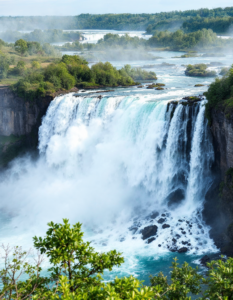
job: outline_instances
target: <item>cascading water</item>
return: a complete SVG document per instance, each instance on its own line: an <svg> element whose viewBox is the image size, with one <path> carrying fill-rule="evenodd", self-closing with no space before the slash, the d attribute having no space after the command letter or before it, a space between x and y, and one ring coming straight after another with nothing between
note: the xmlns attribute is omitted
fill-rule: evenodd
<svg viewBox="0 0 233 300"><path fill-rule="evenodd" d="M112 237L122 243L128 239L135 243L141 239L141 231L146 226L156 225L157 229L150 247L159 251L177 250L185 245L191 253L196 253L200 250L211 251L214 247L208 235L208 229L203 223L200 215L206 191L211 183L211 175L210 168L214 158L214 154L204 114L204 101L190 106L179 104L169 104L165 101L149 101L145 98L136 96L122 97L105 97L101 99L94 97L76 97L71 94L56 98L51 104L39 130L39 150L49 166L59 168L67 176L77 176L79 181L93 173L106 179L105 184L110 186L110 198L112 181L125 190L128 198L136 198L127 200L122 210L111 215L111 222L117 222L120 214L126 214L124 231L118 232L109 225ZM107 246L106 232L92 237L95 241ZM152 239L144 241L150 243Z"/></svg>
<svg viewBox="0 0 233 300"><path fill-rule="evenodd" d="M150 96L137 94L127 96L114 94L104 96L86 95L78 96L70 94L57 97L50 104L39 131L39 146L40 158L36 161L31 161L27 156L17 160L9 171L5 172L1 182L0 198L10 200L2 203L0 209L3 222L1 237L4 241L16 244L27 241L34 235L44 234L47 221L61 222L61 218L69 218L72 223L79 221L83 223L87 240L91 240L97 250L104 251L115 249L123 252L125 257L129 260L132 274L133 257L149 257L162 256L185 247L189 254L198 254L216 251L213 241L209 237L209 229L203 222L201 213L206 192L212 181L211 166L214 160L214 154L206 120L204 116L204 101L191 105L160 100ZM145 228L152 229L152 233L144 236Z"/></svg>

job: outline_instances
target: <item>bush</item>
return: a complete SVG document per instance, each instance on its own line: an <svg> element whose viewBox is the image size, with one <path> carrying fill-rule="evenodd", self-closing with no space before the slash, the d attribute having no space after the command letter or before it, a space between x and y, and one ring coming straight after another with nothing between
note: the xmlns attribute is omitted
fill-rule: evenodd
<svg viewBox="0 0 233 300"><path fill-rule="evenodd" d="M11 248L2 246L3 256L4 262L3 267L0 271L0 298L21 300L25 299L40 300L38 299L65 300L152 300L158 299L167 300L173 299L176 300L186 300L191 299L191 296L199 296L199 300L209 299L214 300L220 299L225 300L229 300L233 299L232 291L233 279L233 259L213 261L207 264L209 269L204 277L197 268L194 269L185 262L181 267L177 262L177 258L172 264L171 273L171 278L167 278L162 272L151 278L151 286L143 286L143 282L132 276L120 278L115 278L112 282L104 283L102 276L105 270L112 271L113 267L119 267L124 261L121 254L114 250L104 253L95 252L94 248L91 247L90 242L84 242L80 222L71 226L68 220L64 219L62 224L57 224L52 222L48 224L48 229L44 238L40 237L34 237L34 246L40 253L34 264L29 263L27 259L31 253L23 251L21 247L17 247ZM49 274L46 278L41 275L42 270L43 254L48 257L50 264ZM23 282L20 277L27 275Z"/></svg>
<svg viewBox="0 0 233 300"><path fill-rule="evenodd" d="M189 76L202 77L213 77L217 75L215 71L209 71L207 70L208 66L205 64L197 64L195 65L188 65L185 71L185 75Z"/></svg>

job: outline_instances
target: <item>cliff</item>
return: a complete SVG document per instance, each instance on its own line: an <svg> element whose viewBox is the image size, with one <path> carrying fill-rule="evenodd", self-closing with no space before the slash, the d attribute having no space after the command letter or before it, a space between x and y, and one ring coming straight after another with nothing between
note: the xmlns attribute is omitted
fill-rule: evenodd
<svg viewBox="0 0 233 300"><path fill-rule="evenodd" d="M38 141L38 129L41 123L41 120L47 109L50 103L58 94L72 92L78 92L77 87L69 91L60 91L53 95L39 98L32 101L26 101L16 95L6 86L0 86L0 167L4 166L15 157L27 150L36 150Z"/></svg>
<svg viewBox="0 0 233 300"><path fill-rule="evenodd" d="M214 239L217 246L221 249L222 253L233 256L233 168L233 116L229 117L229 115L226 116L222 110L220 108L216 109L212 109L211 116L212 121L211 130L213 138L213 142L215 151L215 164L214 171L216 180L206 198L206 202L204 210L204 216L208 224L212 226L211 234Z"/></svg>

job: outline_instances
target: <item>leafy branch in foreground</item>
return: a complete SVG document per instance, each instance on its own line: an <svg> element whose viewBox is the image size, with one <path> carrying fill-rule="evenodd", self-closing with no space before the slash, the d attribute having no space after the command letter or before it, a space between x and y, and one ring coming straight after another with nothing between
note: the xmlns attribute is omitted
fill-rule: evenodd
<svg viewBox="0 0 233 300"><path fill-rule="evenodd" d="M175 259L172 265L170 278L167 278L162 272L150 279L151 285L146 287L142 281L132 276L120 278L116 277L112 282L104 283L102 276L105 270L111 271L114 266L120 266L124 261L123 256L115 250L104 253L95 252L88 242L83 242L83 235L80 222L71 226L68 220L64 219L62 224L49 223L45 238L39 237L34 237L34 246L40 253L32 265L28 262L31 255L31 251L25 252L19 247L12 248L2 246L3 256L3 268L0 272L0 299L5 299L9 300L13 299L22 300L26 299L37 300L129 300L153 300L157 299L168 300L191 300L191 297L195 295L200 300L208 299L215 300L233 300L233 257L225 261L223 259L209 263L207 275L203 276L198 268L193 268L186 263L180 266ZM51 266L46 277L41 276L41 267L45 254L48 258Z"/></svg>

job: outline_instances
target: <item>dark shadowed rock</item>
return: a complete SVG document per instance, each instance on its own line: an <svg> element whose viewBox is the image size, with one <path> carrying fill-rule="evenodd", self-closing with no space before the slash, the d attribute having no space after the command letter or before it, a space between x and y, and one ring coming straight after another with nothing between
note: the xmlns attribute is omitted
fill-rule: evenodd
<svg viewBox="0 0 233 300"><path fill-rule="evenodd" d="M163 224L162 227L164 229L169 228L171 226L168 224Z"/></svg>
<svg viewBox="0 0 233 300"><path fill-rule="evenodd" d="M165 222L165 219L164 218L160 218L158 221L159 224L161 224Z"/></svg>
<svg viewBox="0 0 233 300"><path fill-rule="evenodd" d="M141 232L142 234L142 239L144 240L151 237L152 236L156 235L158 228L156 225L153 225L145 227Z"/></svg>
<svg viewBox="0 0 233 300"><path fill-rule="evenodd" d="M187 245L189 243L186 241L182 241L183 246L184 245Z"/></svg>
<svg viewBox="0 0 233 300"><path fill-rule="evenodd" d="M179 189L176 190L171 193L170 194L167 198L167 202L169 207L174 206L176 206L182 202L185 198L185 194L184 190L179 188Z"/></svg>
<svg viewBox="0 0 233 300"><path fill-rule="evenodd" d="M174 237L172 240L173 243L176 243L177 241Z"/></svg>
<svg viewBox="0 0 233 300"><path fill-rule="evenodd" d="M148 239L148 244L152 243L155 239L154 237Z"/></svg>
<svg viewBox="0 0 233 300"><path fill-rule="evenodd" d="M150 216L151 219L154 219L159 216L159 213L157 212L153 212Z"/></svg>
<svg viewBox="0 0 233 300"><path fill-rule="evenodd" d="M183 247L179 249L178 252L179 253L184 253L188 251L188 248L187 247Z"/></svg>

